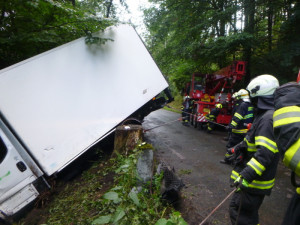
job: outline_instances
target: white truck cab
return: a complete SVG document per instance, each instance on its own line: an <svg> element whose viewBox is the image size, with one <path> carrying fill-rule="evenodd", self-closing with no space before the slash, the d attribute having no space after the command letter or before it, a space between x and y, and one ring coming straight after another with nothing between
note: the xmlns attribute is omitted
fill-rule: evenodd
<svg viewBox="0 0 300 225"><path fill-rule="evenodd" d="M7 128L4 123L0 120L0 188L0 198L1 206L0 217L5 218L5 217L13 215L25 206L34 200L39 194L34 185L33 185L37 178L43 174L38 167L31 159L27 154L27 153Z"/></svg>

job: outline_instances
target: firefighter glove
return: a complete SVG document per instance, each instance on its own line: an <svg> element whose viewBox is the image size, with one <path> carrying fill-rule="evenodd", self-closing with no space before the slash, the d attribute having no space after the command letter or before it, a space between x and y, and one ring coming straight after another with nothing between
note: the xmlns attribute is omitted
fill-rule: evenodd
<svg viewBox="0 0 300 225"><path fill-rule="evenodd" d="M240 176L234 181L234 182L232 186L237 188L237 192L238 191L241 189L247 188L249 185L248 181L243 178Z"/></svg>
<svg viewBox="0 0 300 225"><path fill-rule="evenodd" d="M227 152L225 155L225 159L226 157L227 161L235 165L241 164L243 162L244 156L243 156L244 154L240 151L236 151L236 149L234 148L229 148L228 147Z"/></svg>
<svg viewBox="0 0 300 225"><path fill-rule="evenodd" d="M236 156L235 161L235 165L238 165L243 163L244 158L244 154L242 153L241 153L240 154Z"/></svg>
<svg viewBox="0 0 300 225"><path fill-rule="evenodd" d="M237 164L236 161L236 155L234 154L230 154L226 153L225 155L226 161L230 163L231 164L236 165Z"/></svg>
<svg viewBox="0 0 300 225"><path fill-rule="evenodd" d="M230 151L232 152L230 153L235 153L236 155L240 155L240 153L244 152L246 149L246 145L244 141L241 142L233 147L227 150Z"/></svg>

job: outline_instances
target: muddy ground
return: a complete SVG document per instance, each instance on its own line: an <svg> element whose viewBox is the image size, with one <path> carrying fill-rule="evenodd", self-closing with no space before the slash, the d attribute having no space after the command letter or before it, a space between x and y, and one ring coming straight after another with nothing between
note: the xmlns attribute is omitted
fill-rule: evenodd
<svg viewBox="0 0 300 225"><path fill-rule="evenodd" d="M180 121L175 120L180 118L180 114L164 110L157 110L146 117L143 124L144 129L148 129L170 121L177 121L167 125L156 128L145 133L145 139L157 149L156 154L159 159L175 169L177 175L182 179L186 186L182 191L183 200L178 208L183 214L186 221L191 225L197 225L233 190L229 184L229 179L232 167L218 162L224 157L226 143L223 139L226 135L225 129L220 128L209 134L202 130L198 130L191 126L183 126ZM293 189L290 183L290 171L284 167L282 163L279 163L278 170L276 177L276 183L273 189L271 196L266 197L259 211L260 217L260 224L267 225L273 225L280 224L281 222L289 201L293 194ZM223 225L230 224L228 209L230 198L210 217L207 224Z"/></svg>

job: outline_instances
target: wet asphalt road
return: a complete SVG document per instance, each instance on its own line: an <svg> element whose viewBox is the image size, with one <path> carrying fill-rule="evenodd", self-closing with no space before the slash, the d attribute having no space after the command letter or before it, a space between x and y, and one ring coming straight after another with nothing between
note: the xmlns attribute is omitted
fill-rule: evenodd
<svg viewBox="0 0 300 225"><path fill-rule="evenodd" d="M155 147L157 156L159 160L164 162L168 165L175 168L176 174L182 179L186 186L182 191L183 200L181 206L177 209L182 212L187 222L191 225L198 224L233 190L229 184L229 179L232 168L231 166L218 163L224 156L226 150L225 146L227 142L222 139L226 136L226 132L221 128L216 130L211 134L207 134L205 131L197 129L191 126L183 126L180 121L176 121L167 125L156 128L145 133L145 139ZM276 177L276 182L271 195L266 197L259 211L260 217L260 225L274 225L281 224L282 219L290 199L292 197L294 190L290 183L290 173L280 161ZM161 109L153 112L144 119L143 128L148 129L180 118L180 114ZM231 224L230 222L228 210L230 198L210 217L207 224L224 225Z"/></svg>

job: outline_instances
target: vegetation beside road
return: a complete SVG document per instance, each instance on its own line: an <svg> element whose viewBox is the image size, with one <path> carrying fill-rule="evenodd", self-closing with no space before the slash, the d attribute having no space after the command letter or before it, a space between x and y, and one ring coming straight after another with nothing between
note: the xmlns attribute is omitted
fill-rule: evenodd
<svg viewBox="0 0 300 225"><path fill-rule="evenodd" d="M168 102L168 106L165 106L164 109L170 111L178 113L181 113L181 108L183 100L183 97L179 95L177 95L174 97L174 101L169 103ZM169 106L171 107L168 107Z"/></svg>
<svg viewBox="0 0 300 225"><path fill-rule="evenodd" d="M143 149L153 147L147 143L146 145L140 146L133 150L129 156L119 155L108 160L100 159L94 162L93 166L86 170L77 178L67 184L57 184L58 189L54 189L51 194L50 203L46 203L46 206L42 209L38 209L17 224L21 225L34 224L55 225L74 224L78 225L82 224L129 224L133 225L146 224L167 225L178 224L187 225L180 213L175 211L172 207L162 202L160 192L162 175L155 175L152 181L145 185L139 193L134 190L137 185L136 163L139 155Z"/></svg>

